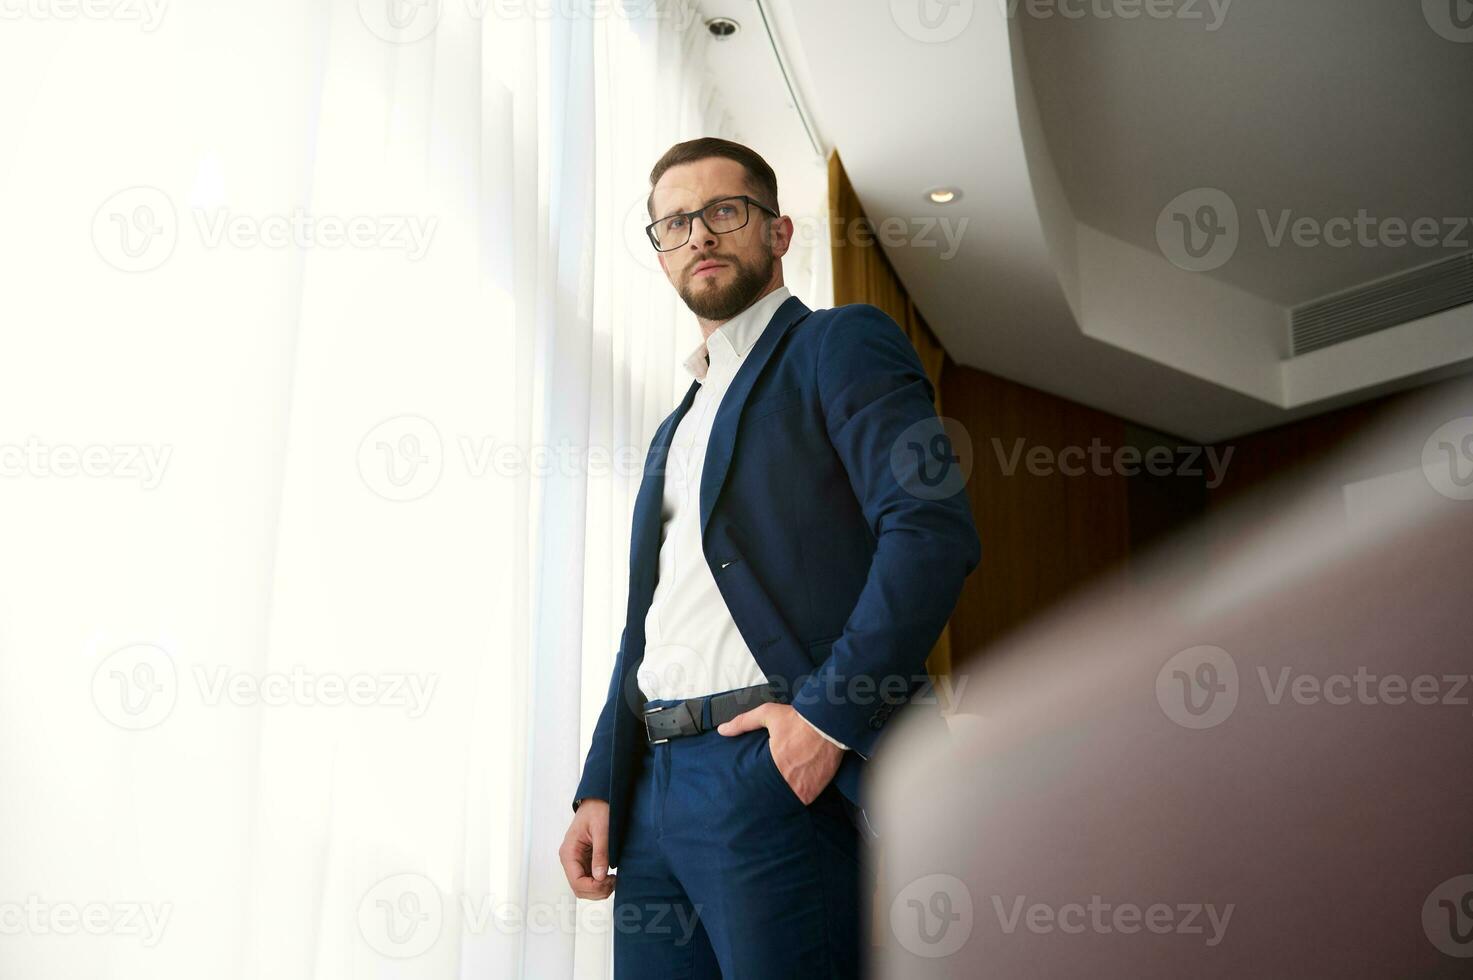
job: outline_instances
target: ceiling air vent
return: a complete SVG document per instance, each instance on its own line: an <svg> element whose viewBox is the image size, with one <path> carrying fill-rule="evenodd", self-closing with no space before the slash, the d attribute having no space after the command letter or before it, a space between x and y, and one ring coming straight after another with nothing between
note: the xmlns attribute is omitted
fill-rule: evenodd
<svg viewBox="0 0 1473 980"><path fill-rule="evenodd" d="M1473 302L1473 252L1466 253L1297 307L1291 311L1291 338L1292 356L1297 356Z"/></svg>

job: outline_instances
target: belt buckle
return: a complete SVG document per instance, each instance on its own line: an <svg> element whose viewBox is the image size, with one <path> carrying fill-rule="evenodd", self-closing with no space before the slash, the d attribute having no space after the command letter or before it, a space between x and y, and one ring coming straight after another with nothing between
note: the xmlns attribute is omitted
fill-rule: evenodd
<svg viewBox="0 0 1473 980"><path fill-rule="evenodd" d="M648 716L668 709L664 707L657 706L644 710L647 743L653 745L666 743L670 740L668 737L657 739L649 738L652 734L649 728Z"/></svg>

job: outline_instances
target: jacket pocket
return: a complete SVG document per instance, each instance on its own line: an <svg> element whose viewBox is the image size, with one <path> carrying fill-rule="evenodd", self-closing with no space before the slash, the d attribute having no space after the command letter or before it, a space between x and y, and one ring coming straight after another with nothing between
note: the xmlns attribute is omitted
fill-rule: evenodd
<svg viewBox="0 0 1473 980"><path fill-rule="evenodd" d="M755 421L799 405L801 400L800 388L792 387L768 394L748 402L742 411L743 419L747 421Z"/></svg>

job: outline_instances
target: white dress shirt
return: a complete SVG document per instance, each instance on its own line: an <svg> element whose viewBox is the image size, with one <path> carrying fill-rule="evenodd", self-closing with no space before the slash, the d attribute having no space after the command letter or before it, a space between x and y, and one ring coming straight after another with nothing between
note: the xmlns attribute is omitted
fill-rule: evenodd
<svg viewBox="0 0 1473 980"><path fill-rule="evenodd" d="M637 675L641 691L648 700L692 698L766 683L767 679L738 630L708 566L702 546L699 507L701 479L712 428L718 408L736 374L780 306L792 295L781 285L717 328L684 362L685 369L701 384L673 434L664 481L658 581L645 622L645 653ZM834 744L845 747L821 731Z"/></svg>

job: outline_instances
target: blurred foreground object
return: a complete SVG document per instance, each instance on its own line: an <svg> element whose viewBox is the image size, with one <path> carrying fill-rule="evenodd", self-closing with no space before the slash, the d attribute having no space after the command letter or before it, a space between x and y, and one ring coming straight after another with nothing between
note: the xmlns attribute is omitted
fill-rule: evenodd
<svg viewBox="0 0 1473 980"><path fill-rule="evenodd" d="M1403 404L1328 464L1244 500L1129 573L1124 573L967 663L950 745L931 745L920 732L897 731L891 758L907 762L875 773L876 824L885 829L883 890L874 903L886 944L875 975L888 978L1447 977L1473 975L1473 444L1473 386L1459 382Z"/></svg>

